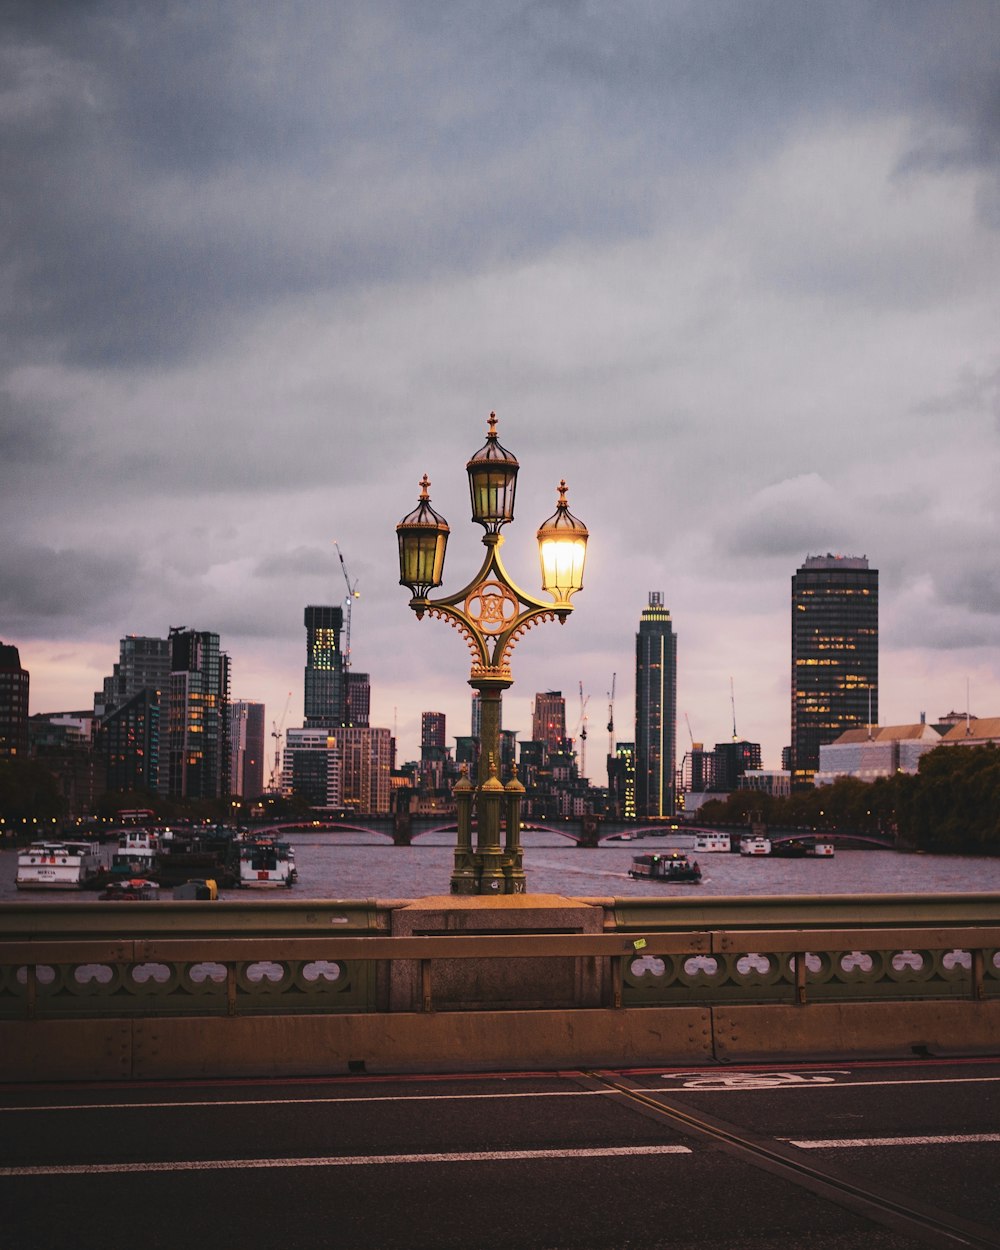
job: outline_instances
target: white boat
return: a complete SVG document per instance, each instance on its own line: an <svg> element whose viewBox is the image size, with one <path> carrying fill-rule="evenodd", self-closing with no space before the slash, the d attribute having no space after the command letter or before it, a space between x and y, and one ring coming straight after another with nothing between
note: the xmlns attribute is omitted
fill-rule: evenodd
<svg viewBox="0 0 1000 1250"><path fill-rule="evenodd" d="M761 835L743 837L740 842L740 856L767 856L771 854L772 847L769 839Z"/></svg>
<svg viewBox="0 0 1000 1250"><path fill-rule="evenodd" d="M160 837L154 832L141 828L123 830L119 836L118 847L112 857L112 873L116 876L127 875L137 877L147 877L153 875L156 859L161 849Z"/></svg>
<svg viewBox="0 0 1000 1250"><path fill-rule="evenodd" d="M96 877L102 868L97 844L81 841L35 841L18 854L16 882L17 889L80 889Z"/></svg>
<svg viewBox="0 0 1000 1250"><path fill-rule="evenodd" d="M694 850L698 852L708 853L717 852L731 852L731 839L729 834L710 832L696 835Z"/></svg>
<svg viewBox="0 0 1000 1250"><path fill-rule="evenodd" d="M808 854L816 857L829 858L834 857L835 853L835 849L833 844L828 842L816 842Z"/></svg>
<svg viewBox="0 0 1000 1250"><path fill-rule="evenodd" d="M245 888L268 888L293 885L297 878L294 849L286 842L265 835L245 839L240 846L240 885Z"/></svg>

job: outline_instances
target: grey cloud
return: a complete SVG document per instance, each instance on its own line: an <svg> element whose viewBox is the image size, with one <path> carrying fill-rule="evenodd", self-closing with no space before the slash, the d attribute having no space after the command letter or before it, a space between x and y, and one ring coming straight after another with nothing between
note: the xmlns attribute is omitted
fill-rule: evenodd
<svg viewBox="0 0 1000 1250"><path fill-rule="evenodd" d="M133 558L98 554L81 548L58 549L10 544L0 554L0 617L7 632L12 635L19 631L55 632L53 636L63 636L63 631L74 632L73 623L85 618L89 621L116 621L133 594L138 562Z"/></svg>
<svg viewBox="0 0 1000 1250"><path fill-rule="evenodd" d="M68 359L116 366L197 352L226 334L225 318L251 301L465 270L486 252L505 260L537 254L567 238L622 238L681 208L669 175L690 162L709 180L701 202L705 213L725 210L724 179L805 121L835 110L857 113L887 105L946 122L978 164L996 163L994 7L969 0L959 4L743 4L636 6L626 12L598 6L500 4L474 17L461 5L303 6L294 23L272 8L175 3L142 14L114 2L73 7L25 6L15 15L23 55L10 97L15 117L0 154L20 175L5 193L18 337L34 353L55 342Z"/></svg>

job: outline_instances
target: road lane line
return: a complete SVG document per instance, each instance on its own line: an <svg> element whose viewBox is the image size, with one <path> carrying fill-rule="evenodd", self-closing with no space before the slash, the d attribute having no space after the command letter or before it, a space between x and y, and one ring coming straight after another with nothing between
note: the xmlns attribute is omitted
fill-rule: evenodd
<svg viewBox="0 0 1000 1250"><path fill-rule="evenodd" d="M173 1108L256 1107L263 1106L388 1103L411 1102L471 1101L506 1099L555 1098L590 1096L608 1096L613 1090L564 1090L560 1091L507 1092L499 1093L423 1095L390 1095L273 1099L249 1099L170 1101L131 1103L55 1104L40 1106L16 1106L0 1107L0 1113L13 1112L98 1110L163 1109Z"/></svg>
<svg viewBox="0 0 1000 1250"><path fill-rule="evenodd" d="M366 1166L391 1164L466 1163L596 1158L651 1156L694 1153L691 1148L681 1145L652 1146L471 1152L403 1154L261 1159L194 1160L129 1163L29 1166L0 1169L0 1178L113 1174L130 1174L247 1169Z"/></svg>
<svg viewBox="0 0 1000 1250"><path fill-rule="evenodd" d="M940 1145L975 1143L993 1143L1000 1142L1000 1133L977 1134L934 1135L837 1139L803 1139L785 1138L779 1139L803 1149L826 1149L892 1146Z"/></svg>
<svg viewBox="0 0 1000 1250"><path fill-rule="evenodd" d="M35 1106L0 1106L0 1114L32 1112L191 1108L279 1106L366 1103L481 1101L503 1099L602 1097L614 1093L612 1089L574 1090L447 1094L414 1094L301 1098L254 1099L213 1099L176 1101L54 1104ZM931 1078L918 1080L855 1081L810 1083L783 1083L766 1086L670 1086L661 1085L638 1087L649 1093L718 1093L775 1092L794 1089L843 1091L857 1088L1000 1082L1000 1076L982 1077ZM660 1080L669 1081L682 1079L672 1074L666 1074Z"/></svg>

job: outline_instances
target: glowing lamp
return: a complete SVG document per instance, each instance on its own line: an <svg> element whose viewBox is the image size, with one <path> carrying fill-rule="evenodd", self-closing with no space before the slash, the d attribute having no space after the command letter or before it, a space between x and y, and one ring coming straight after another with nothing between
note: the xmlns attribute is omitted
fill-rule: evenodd
<svg viewBox="0 0 1000 1250"><path fill-rule="evenodd" d="M556 513L542 524L537 533L543 589L561 603L567 603L573 594L582 589L586 550L589 533L586 526L569 512L566 498L567 486L564 479L560 482Z"/></svg>

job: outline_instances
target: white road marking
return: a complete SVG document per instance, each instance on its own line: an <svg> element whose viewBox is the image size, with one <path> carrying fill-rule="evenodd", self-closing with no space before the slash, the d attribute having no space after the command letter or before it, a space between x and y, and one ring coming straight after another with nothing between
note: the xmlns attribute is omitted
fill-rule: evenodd
<svg viewBox="0 0 1000 1250"><path fill-rule="evenodd" d="M446 1153L434 1153L255 1159L188 1160L129 1163L30 1166L0 1169L0 1178L77 1175L160 1173L216 1170L364 1166L392 1164L505 1162L526 1160L625 1157L694 1153L689 1147L678 1145L653 1146Z"/></svg>
<svg viewBox="0 0 1000 1250"><path fill-rule="evenodd" d="M912 1086L947 1084L992 1083L1000 1081L1000 1076L932 1078L910 1080L838 1081L834 1078L824 1077L815 1080L792 1078L790 1074L751 1074L744 1079L738 1074L714 1078L700 1073L696 1078L692 1073L689 1084L682 1076L667 1074L660 1078L665 1081L686 1081L677 1088L685 1092L735 1093L750 1090L797 1090L804 1089L813 1091L835 1089L844 1090L871 1087ZM678 1090L666 1090L660 1086L652 1088L646 1092L678 1092Z"/></svg>
<svg viewBox="0 0 1000 1250"><path fill-rule="evenodd" d="M432 1095L387 1095L299 1098L163 1101L157 1102L56 1104L41 1106L18 1106L0 1107L0 1113L9 1112L148 1109L276 1106L291 1105L362 1104L385 1102L395 1103L402 1102L474 1101L502 1099L516 1099L606 1096L619 1094L615 1089L578 1089L574 1090Z"/></svg>
<svg viewBox="0 0 1000 1250"><path fill-rule="evenodd" d="M885 1137L873 1138L829 1139L802 1140L789 1138L782 1139L793 1145L805 1149L825 1149L959 1144L1000 1142L1000 1133Z"/></svg>
<svg viewBox="0 0 1000 1250"><path fill-rule="evenodd" d="M238 1099L209 1099L170 1101L56 1104L33 1106L0 1106L0 1113L32 1113L56 1111L118 1111L180 1108L219 1108L295 1105L322 1105L415 1102L444 1102L555 1098L602 1097L619 1095L620 1091L613 1089L570 1089L547 1091L508 1091L495 1093L362 1095L302 1098ZM679 1081L691 1078L693 1083L680 1086L683 1092L738 1092L765 1089L850 1090L856 1088L1000 1082L1000 1076L931 1078L916 1080L895 1080L827 1082L787 1081L787 1074L746 1074L746 1082L738 1072L715 1078L705 1074L670 1074L660 1077L665 1081ZM656 1094L679 1092L657 1086L635 1087L641 1092ZM772 1077L767 1085L753 1082ZM712 1080L719 1080L719 1084L707 1084Z"/></svg>

